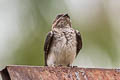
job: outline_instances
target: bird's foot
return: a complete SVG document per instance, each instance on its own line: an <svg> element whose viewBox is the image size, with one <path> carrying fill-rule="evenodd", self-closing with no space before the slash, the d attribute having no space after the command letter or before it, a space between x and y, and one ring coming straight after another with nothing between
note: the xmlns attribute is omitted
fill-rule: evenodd
<svg viewBox="0 0 120 80"><path fill-rule="evenodd" d="M58 67L62 67L64 65L59 64L61 65L58 65Z"/></svg>
<svg viewBox="0 0 120 80"><path fill-rule="evenodd" d="M73 68L77 68L79 66L72 66Z"/></svg>
<svg viewBox="0 0 120 80"><path fill-rule="evenodd" d="M76 68L78 66L73 66L69 64L68 63L67 67Z"/></svg>

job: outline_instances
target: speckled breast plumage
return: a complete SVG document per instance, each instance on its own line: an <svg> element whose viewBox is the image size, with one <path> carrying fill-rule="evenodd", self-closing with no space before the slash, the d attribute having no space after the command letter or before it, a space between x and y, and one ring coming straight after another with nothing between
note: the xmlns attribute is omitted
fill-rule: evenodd
<svg viewBox="0 0 120 80"><path fill-rule="evenodd" d="M53 66L56 65L66 65L64 66L71 64L72 64L73 61L76 55L76 36L75 32L73 28L65 28L63 29L55 29L54 32L53 42L51 46L50 53L48 56L47 64L52 66L53 64Z"/></svg>

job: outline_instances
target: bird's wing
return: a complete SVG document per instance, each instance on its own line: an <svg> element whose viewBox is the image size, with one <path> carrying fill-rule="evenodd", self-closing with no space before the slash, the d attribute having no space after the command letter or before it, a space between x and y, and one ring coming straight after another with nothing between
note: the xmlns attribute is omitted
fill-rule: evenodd
<svg viewBox="0 0 120 80"><path fill-rule="evenodd" d="M46 67L47 65L47 60L49 52L53 38L53 31L49 31L51 32L48 32L44 45L44 52L45 62Z"/></svg>
<svg viewBox="0 0 120 80"><path fill-rule="evenodd" d="M76 56L77 56L79 52L82 47L82 40L80 32L77 30L75 30L76 36L77 46L76 44L77 47L76 52Z"/></svg>

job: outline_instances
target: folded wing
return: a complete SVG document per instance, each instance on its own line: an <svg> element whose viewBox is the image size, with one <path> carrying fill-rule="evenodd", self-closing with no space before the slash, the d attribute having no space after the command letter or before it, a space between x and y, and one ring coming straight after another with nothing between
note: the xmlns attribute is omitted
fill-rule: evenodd
<svg viewBox="0 0 120 80"><path fill-rule="evenodd" d="M76 32L76 37L77 45L76 46L77 48L76 52L76 56L77 56L79 52L82 47L82 40L80 32L78 30L74 31Z"/></svg>
<svg viewBox="0 0 120 80"><path fill-rule="evenodd" d="M45 61L45 66L47 66L47 60L50 49L52 43L53 37L53 31L49 31L51 32L48 32L45 42L44 47L44 55L45 59L44 57Z"/></svg>

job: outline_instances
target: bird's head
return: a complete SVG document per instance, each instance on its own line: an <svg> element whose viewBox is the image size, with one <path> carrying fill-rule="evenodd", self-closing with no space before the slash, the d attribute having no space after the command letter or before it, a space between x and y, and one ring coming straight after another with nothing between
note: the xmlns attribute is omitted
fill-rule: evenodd
<svg viewBox="0 0 120 80"><path fill-rule="evenodd" d="M71 23L70 18L68 14L59 14L59 16L58 14L56 18L53 22L52 28L58 28L71 27Z"/></svg>

